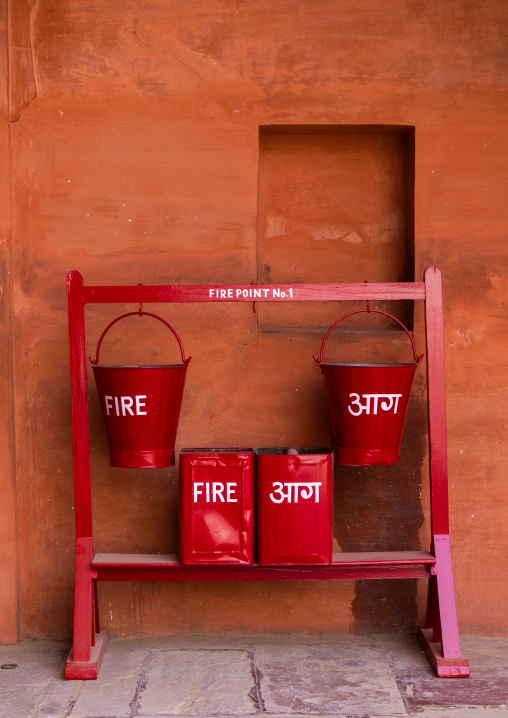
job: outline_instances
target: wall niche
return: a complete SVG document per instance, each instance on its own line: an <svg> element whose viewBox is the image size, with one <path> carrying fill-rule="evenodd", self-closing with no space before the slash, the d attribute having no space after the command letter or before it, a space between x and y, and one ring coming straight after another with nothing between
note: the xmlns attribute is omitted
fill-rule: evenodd
<svg viewBox="0 0 508 718"><path fill-rule="evenodd" d="M332 126L326 125L284 126L260 126L259 143L258 280L262 283L377 282L414 281L414 128L406 126ZM280 306L264 303L259 306L259 328L267 330L286 327L320 328L330 324L337 316L337 308L328 303ZM382 306L412 326L412 306L398 302ZM393 328L388 319L384 325L379 317L377 327ZM365 319L355 320L356 329L366 325ZM340 307L344 312L354 307L343 303Z"/></svg>

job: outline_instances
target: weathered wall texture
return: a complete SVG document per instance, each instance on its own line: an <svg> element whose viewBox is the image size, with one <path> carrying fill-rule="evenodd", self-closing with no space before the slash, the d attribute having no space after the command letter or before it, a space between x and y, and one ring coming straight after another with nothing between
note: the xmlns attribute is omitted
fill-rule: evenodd
<svg viewBox="0 0 508 718"><path fill-rule="evenodd" d="M508 551L508 497L504 448L507 422L506 233L508 6L504 0L384 0L337 0L153 1L10 0L1 17L3 75L0 136L2 339L0 346L1 427L2 581L0 592L0 639L71 635L73 593L73 500L65 274L79 268L88 284L245 283L252 281L344 281L421 279L427 265L437 264L444 276L451 523L459 623L463 631L506 636L508 578L500 568ZM160 312L177 327L192 358L176 446L320 446L330 442L323 383L312 356L339 308L263 306L258 314L246 304L163 307ZM116 634L210 630L411 631L423 609L424 584L383 581L285 584L100 584L103 626ZM387 469L350 469L336 471L335 542L341 550L428 548L428 507L424 368L415 382L400 466ZM89 385L96 550L112 552L176 552L178 469L143 471L111 469L94 384ZM169 358L175 347L158 329L135 318L112 331L103 358L132 360ZM351 356L360 350L372 360L409 351L402 336L381 323L372 331L342 332L335 349ZM104 327L123 307L87 308L88 353ZM414 328L418 347L423 351L422 312L416 307ZM287 127L281 132L258 131L274 125Z"/></svg>
<svg viewBox="0 0 508 718"><path fill-rule="evenodd" d="M2 4L0 8L0 62L3 70L0 82L0 272L0 464L0 491L2 514L0 525L0 598L0 640L7 642L16 641L18 634L18 615L17 611L18 591L18 571L16 517L15 466L13 401L14 396L13 377L13 349L12 264L12 248L9 218L11 194L10 169L10 147L8 117L8 75L7 38L8 28L6 7Z"/></svg>

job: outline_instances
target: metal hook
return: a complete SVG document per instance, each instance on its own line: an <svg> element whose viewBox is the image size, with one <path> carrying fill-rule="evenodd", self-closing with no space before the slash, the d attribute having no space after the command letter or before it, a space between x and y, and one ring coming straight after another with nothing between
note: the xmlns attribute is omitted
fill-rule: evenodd
<svg viewBox="0 0 508 718"><path fill-rule="evenodd" d="M367 312L370 313L370 304L369 300L366 300L366 302ZM364 284L367 284L368 282L368 280L364 280Z"/></svg>
<svg viewBox="0 0 508 718"><path fill-rule="evenodd" d="M253 302L253 313L256 313L256 302ZM256 281L252 279L250 284L252 285L256 284Z"/></svg>
<svg viewBox="0 0 508 718"><path fill-rule="evenodd" d="M140 304L139 308L138 313L140 317L143 315L143 304L141 301ZM143 286L143 283L138 283L138 286Z"/></svg>

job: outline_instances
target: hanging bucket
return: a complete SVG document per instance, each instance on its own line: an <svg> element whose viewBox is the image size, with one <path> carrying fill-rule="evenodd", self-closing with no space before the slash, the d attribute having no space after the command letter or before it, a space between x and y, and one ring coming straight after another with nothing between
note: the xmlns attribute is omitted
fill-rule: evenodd
<svg viewBox="0 0 508 718"><path fill-rule="evenodd" d="M182 342L174 329L162 317L140 310L137 312L129 312L118 317L107 326L99 340L95 359L90 357L107 431L111 466L122 468L154 468L169 467L175 465L175 454L174 447L187 368L192 357L185 358ZM114 324L125 317L139 314L156 318L171 330L179 343L183 364L156 366L111 366L99 365L99 351L105 335Z"/></svg>
<svg viewBox="0 0 508 718"><path fill-rule="evenodd" d="M407 329L398 319L383 311L371 309L363 309L348 313L336 321L324 335L319 358L314 357L321 367L325 380L335 446L335 460L337 464L350 466L365 465L389 465L398 463L400 456L400 448L415 369L424 355L417 356L413 338ZM323 356L326 340L333 329L345 318L362 312L383 314L397 322L407 333L412 345L415 363L405 364L375 364L323 362Z"/></svg>

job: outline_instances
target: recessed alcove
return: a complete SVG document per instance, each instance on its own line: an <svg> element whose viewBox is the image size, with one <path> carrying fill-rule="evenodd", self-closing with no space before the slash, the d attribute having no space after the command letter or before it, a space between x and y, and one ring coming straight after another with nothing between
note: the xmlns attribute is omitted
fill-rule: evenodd
<svg viewBox="0 0 508 718"><path fill-rule="evenodd" d="M259 145L258 275L260 283L389 282L414 281L414 128L407 126L350 126L310 125L282 126L260 126ZM259 328L266 330L288 327L314 329L329 325L337 316L336 308L328 304L281 305L265 303L259 307ZM412 325L412 308L409 304L396 303L380 307L393 312L408 324ZM343 304L344 313L351 307ZM362 320L356 327L366 325Z"/></svg>

